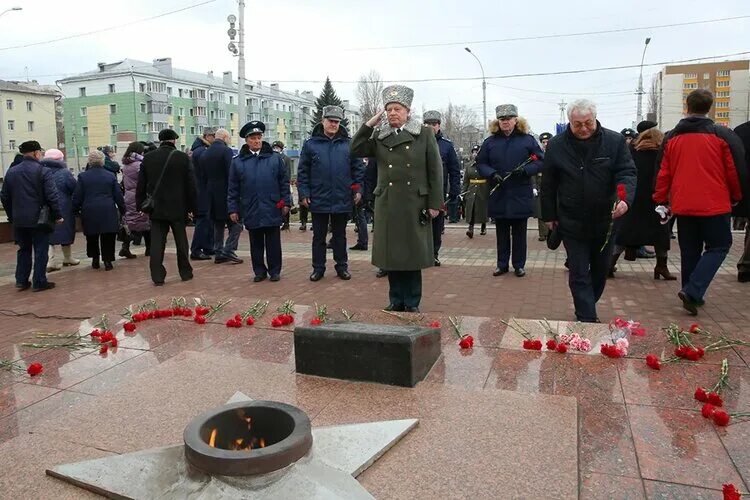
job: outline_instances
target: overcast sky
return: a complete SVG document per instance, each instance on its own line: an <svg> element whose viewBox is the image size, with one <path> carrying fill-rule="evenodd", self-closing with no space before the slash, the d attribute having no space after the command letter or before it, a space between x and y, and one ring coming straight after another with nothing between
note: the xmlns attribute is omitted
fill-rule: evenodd
<svg viewBox="0 0 750 500"><path fill-rule="evenodd" d="M704 0L597 2L587 0L487 1L446 1L278 0L268 1L246 0L247 78L268 83L280 81L282 90L311 90L318 95L325 76L329 74L340 97L354 100L354 80L371 69L378 70L385 80L480 77L478 62L463 49L467 44L482 61L487 77L494 76L639 64L646 35L653 38L646 55L646 64L750 51L750 18L710 24L554 39L488 43L469 43L481 40L583 32L649 26L750 15L750 2L744 0L708 2ZM0 0L0 11L19 5L24 11L7 13L0 18L0 79L24 79L27 66L30 77L46 83L95 68L98 61L113 62L126 58L149 60L171 56L175 67L202 72L232 70L236 76L236 61L227 50L227 14L236 13L237 1L218 0L203 6L131 26L34 47L1 50L6 47L47 40L122 24L201 2L201 0L132 0L124 1L77 0ZM635 120L638 68L584 74L490 79L487 86L488 115L493 118L495 105L508 102L517 104L521 115L528 118L535 132L552 131L559 116L558 102L586 96L598 102L600 119L605 127L619 130ZM415 110L446 107L449 102L470 105L480 119L482 112L481 80L408 83L415 89ZM459 45L381 50L355 50L368 47L455 42ZM659 67L644 68L644 88ZM312 80L316 82L285 82L292 80Z"/></svg>

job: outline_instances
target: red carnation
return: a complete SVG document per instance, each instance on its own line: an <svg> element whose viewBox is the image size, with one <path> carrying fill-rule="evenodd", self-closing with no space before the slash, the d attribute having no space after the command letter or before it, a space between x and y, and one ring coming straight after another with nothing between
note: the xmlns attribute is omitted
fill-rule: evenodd
<svg viewBox="0 0 750 500"><path fill-rule="evenodd" d="M730 421L730 415L726 412L722 410L715 410L712 416L714 423L719 426L727 426Z"/></svg>
<svg viewBox="0 0 750 500"><path fill-rule="evenodd" d="M310 324L314 326L318 326L322 324L324 322L320 319L322 318L315 317L317 318L313 318L310 322Z"/></svg>
<svg viewBox="0 0 750 500"><path fill-rule="evenodd" d="M354 191L359 191L361 187L360 184L356 183L355 183L351 185L351 190Z"/></svg>
<svg viewBox="0 0 750 500"><path fill-rule="evenodd" d="M539 160L539 158L536 154L532 153L529 158L530 158L531 161L535 161Z"/></svg>
<svg viewBox="0 0 750 500"><path fill-rule="evenodd" d="M124 330L129 333L132 332L136 330L136 327L135 323L131 322L126 322L123 326Z"/></svg>
<svg viewBox="0 0 750 500"><path fill-rule="evenodd" d="M284 200L280 200L276 203L276 207L280 209L285 207L285 203Z"/></svg>
<svg viewBox="0 0 750 500"><path fill-rule="evenodd" d="M721 407L723 406L723 400L719 394L715 392L711 392L707 394L707 398L708 402L714 405L714 406Z"/></svg>
<svg viewBox="0 0 750 500"><path fill-rule="evenodd" d="M523 341L523 348L529 350L541 350L543 345L540 339L528 340L528 339Z"/></svg>
<svg viewBox="0 0 750 500"><path fill-rule="evenodd" d="M93 338L100 337L102 333L99 329L94 329L90 334L91 337Z"/></svg>
<svg viewBox="0 0 750 500"><path fill-rule="evenodd" d="M459 343L460 348L463 349L467 349L472 348L474 344L474 340L472 336L468 335L463 337L462 337Z"/></svg>
<svg viewBox="0 0 750 500"><path fill-rule="evenodd" d="M208 307L202 306L197 306L195 309L195 313L198 315L204 316L210 312L210 310Z"/></svg>
<svg viewBox="0 0 750 500"><path fill-rule="evenodd" d="M661 366L660 361L658 357L652 354L648 354L646 358L646 362L647 366L655 370L660 370Z"/></svg>
<svg viewBox="0 0 750 500"><path fill-rule="evenodd" d="M550 339L546 341L546 346L548 350L555 350L557 347L557 343L554 339Z"/></svg>
<svg viewBox="0 0 750 500"><path fill-rule="evenodd" d="M701 330L701 328L699 324L691 324L689 328L689 332L692 333L699 333Z"/></svg>
<svg viewBox="0 0 750 500"><path fill-rule="evenodd" d="M434 321L429 324L430 329L431 328L441 328L441 323L438 321Z"/></svg>
<svg viewBox="0 0 750 500"><path fill-rule="evenodd" d="M206 323L206 320L205 316L197 314L194 318L194 322L201 325Z"/></svg>
<svg viewBox="0 0 750 500"><path fill-rule="evenodd" d="M246 325L251 326L253 326L255 322L255 320L253 316L248 316L245 321Z"/></svg>
<svg viewBox="0 0 750 500"><path fill-rule="evenodd" d="M723 484L722 493L723 491L723 500L741 500L741 495L733 484Z"/></svg>
<svg viewBox="0 0 750 500"><path fill-rule="evenodd" d="M701 358L705 355L705 351L704 348L700 347L699 346L696 350L697 353L699 358Z"/></svg>
<svg viewBox="0 0 750 500"><path fill-rule="evenodd" d="M100 355L103 355L107 353L109 348L108 344L103 344L100 349L99 352Z"/></svg>
<svg viewBox="0 0 750 500"><path fill-rule="evenodd" d="M618 184L617 187L617 196L620 201L625 201L627 193L626 194L626 189L624 184Z"/></svg>
<svg viewBox="0 0 750 500"><path fill-rule="evenodd" d="M294 323L294 317L290 314L284 314L280 316L283 325L290 325Z"/></svg>
<svg viewBox="0 0 750 500"><path fill-rule="evenodd" d="M631 334L635 336L645 336L646 332L645 328L641 327L635 327L630 330Z"/></svg>
<svg viewBox="0 0 750 500"><path fill-rule="evenodd" d="M563 343L561 343L557 345L556 350L559 353L563 353L563 354L567 352L568 348L567 344Z"/></svg>
<svg viewBox="0 0 750 500"><path fill-rule="evenodd" d="M703 417L708 419L712 417L716 410L714 406L715 405L713 405L709 403L705 403L701 409L701 413Z"/></svg>
<svg viewBox="0 0 750 500"><path fill-rule="evenodd" d="M281 319L277 316L272 319L271 324L272 327L277 328L284 325Z"/></svg>
<svg viewBox="0 0 750 500"><path fill-rule="evenodd" d="M108 342L110 342L110 346L113 347L113 348L118 346L118 341L116 337L114 337Z"/></svg>
<svg viewBox="0 0 750 500"><path fill-rule="evenodd" d="M707 402L708 400L708 396L706 392L702 387L699 387L695 390L694 397L697 401L703 402Z"/></svg>
<svg viewBox="0 0 750 500"><path fill-rule="evenodd" d="M32 377L33 377L42 373L43 371L43 365L40 363L36 362L31 364L27 367L27 373Z"/></svg>

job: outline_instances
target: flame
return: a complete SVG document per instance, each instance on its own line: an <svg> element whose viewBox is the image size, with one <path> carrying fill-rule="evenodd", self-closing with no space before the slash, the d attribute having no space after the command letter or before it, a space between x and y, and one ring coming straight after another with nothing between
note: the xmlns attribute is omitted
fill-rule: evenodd
<svg viewBox="0 0 750 500"><path fill-rule="evenodd" d="M265 442L264 438L260 438L260 447L263 448L265 447Z"/></svg>
<svg viewBox="0 0 750 500"><path fill-rule="evenodd" d="M209 446L215 448L215 442L217 434L218 429L217 428L213 428L215 429L212 429L209 440Z"/></svg>

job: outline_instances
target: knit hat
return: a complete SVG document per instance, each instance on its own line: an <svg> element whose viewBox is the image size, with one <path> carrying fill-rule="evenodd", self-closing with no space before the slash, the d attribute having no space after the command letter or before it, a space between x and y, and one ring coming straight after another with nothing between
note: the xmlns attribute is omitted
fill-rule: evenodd
<svg viewBox="0 0 750 500"><path fill-rule="evenodd" d="M44 155L44 159L48 159L52 160L61 161L65 158L64 157L63 153L58 149L53 149L55 148L46 150Z"/></svg>

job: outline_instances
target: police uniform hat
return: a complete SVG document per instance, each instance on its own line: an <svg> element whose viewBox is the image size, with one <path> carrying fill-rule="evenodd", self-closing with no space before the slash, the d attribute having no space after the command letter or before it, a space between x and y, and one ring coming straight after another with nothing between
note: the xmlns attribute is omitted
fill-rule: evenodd
<svg viewBox="0 0 750 500"><path fill-rule="evenodd" d="M37 141L31 140L32 141L27 141L20 144L19 149L20 154L24 154L42 150L41 144Z"/></svg>
<svg viewBox="0 0 750 500"><path fill-rule="evenodd" d="M383 89L383 101L385 106L391 103L397 103L407 108L411 109L414 92L411 88L401 85L392 85Z"/></svg>
<svg viewBox="0 0 750 500"><path fill-rule="evenodd" d="M648 120L644 120L637 125L637 130L638 134L640 134L649 129L653 128L657 126L657 123L653 121Z"/></svg>
<svg viewBox="0 0 750 500"><path fill-rule="evenodd" d="M170 129L167 128L160 131L158 135L158 140L161 141L165 141L176 140L180 137L179 136L174 130Z"/></svg>
<svg viewBox="0 0 750 500"><path fill-rule="evenodd" d="M471 148L471 152L476 152L480 150L480 145L475 145Z"/></svg>
<svg viewBox="0 0 750 500"><path fill-rule="evenodd" d="M343 109L340 106L333 105L329 106L326 106L323 108L322 117L325 118L337 120L341 121L344 117Z"/></svg>
<svg viewBox="0 0 750 500"><path fill-rule="evenodd" d="M503 104L496 107L496 118L509 117L518 117L518 110L516 105L510 104Z"/></svg>
<svg viewBox="0 0 750 500"><path fill-rule="evenodd" d="M274 142L273 141L272 147L277 147L283 150L284 148L285 147L283 142L278 140Z"/></svg>
<svg viewBox="0 0 750 500"><path fill-rule="evenodd" d="M432 122L441 123L441 113L436 110L429 110L424 113L424 115L423 119L424 123L430 123Z"/></svg>
<svg viewBox="0 0 750 500"><path fill-rule="evenodd" d="M629 128L626 128L621 131L621 135L622 135L627 138L628 137L636 138L637 134L633 129Z"/></svg>
<svg viewBox="0 0 750 500"><path fill-rule="evenodd" d="M254 120L247 123L242 127L239 134L241 138L245 138L250 135L257 134L263 134L266 128L264 123L258 120Z"/></svg>
<svg viewBox="0 0 750 500"><path fill-rule="evenodd" d="M540 134L539 139L541 141L545 140L549 140L553 137L551 133L547 132L543 132L545 133Z"/></svg>

